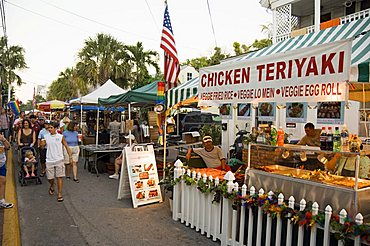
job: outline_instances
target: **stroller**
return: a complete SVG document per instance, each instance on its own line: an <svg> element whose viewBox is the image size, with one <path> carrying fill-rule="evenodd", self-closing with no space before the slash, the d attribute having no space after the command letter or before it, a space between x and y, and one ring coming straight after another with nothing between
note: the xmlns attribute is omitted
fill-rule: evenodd
<svg viewBox="0 0 370 246"><path fill-rule="evenodd" d="M39 163L38 161L34 163L35 170L34 171L35 176L31 176L26 178L26 171L24 170L24 166L28 164L25 162L26 152L28 151L32 151L34 156L36 156L36 152L34 148L32 147L24 147L20 149L21 153L21 162L19 174L19 181L21 185L22 186L27 185L27 182L33 180L35 180L36 184L42 184L42 182L40 176ZM31 170L29 167L29 172L30 174Z"/></svg>

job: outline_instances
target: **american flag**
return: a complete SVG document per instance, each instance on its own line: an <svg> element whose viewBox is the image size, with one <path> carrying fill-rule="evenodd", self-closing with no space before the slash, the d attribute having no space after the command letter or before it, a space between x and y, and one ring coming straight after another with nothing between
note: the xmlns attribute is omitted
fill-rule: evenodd
<svg viewBox="0 0 370 246"><path fill-rule="evenodd" d="M164 15L163 27L160 47L164 50L164 78L167 83L167 89L173 88L177 86L177 81L180 70L180 65L178 60L176 47L174 37L169 15L167 3L166 5Z"/></svg>

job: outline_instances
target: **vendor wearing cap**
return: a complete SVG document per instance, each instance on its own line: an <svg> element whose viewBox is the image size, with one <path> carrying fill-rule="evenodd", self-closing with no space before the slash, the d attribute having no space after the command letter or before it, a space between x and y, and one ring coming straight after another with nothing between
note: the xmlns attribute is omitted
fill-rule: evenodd
<svg viewBox="0 0 370 246"><path fill-rule="evenodd" d="M213 145L213 141L211 136L204 136L203 139L203 144L204 148L192 148L188 149L186 156L186 159L189 160L191 156L192 151L193 152L197 154L203 159L206 164L208 168L214 168L229 171L230 167L226 165L225 158L220 147L216 146Z"/></svg>

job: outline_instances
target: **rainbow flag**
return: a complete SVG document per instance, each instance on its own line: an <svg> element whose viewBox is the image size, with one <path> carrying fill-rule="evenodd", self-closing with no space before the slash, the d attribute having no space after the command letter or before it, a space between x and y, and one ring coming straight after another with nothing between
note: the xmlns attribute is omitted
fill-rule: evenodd
<svg viewBox="0 0 370 246"><path fill-rule="evenodd" d="M18 116L20 114L20 110L19 101L17 100L15 101L9 101L8 103L8 107L12 109L15 115Z"/></svg>

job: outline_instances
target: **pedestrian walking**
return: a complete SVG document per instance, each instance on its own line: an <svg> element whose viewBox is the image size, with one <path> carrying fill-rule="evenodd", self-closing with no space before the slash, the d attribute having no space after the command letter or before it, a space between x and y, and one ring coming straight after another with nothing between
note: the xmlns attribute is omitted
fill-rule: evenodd
<svg viewBox="0 0 370 246"><path fill-rule="evenodd" d="M4 109L6 108L1 108L0 117L0 134L1 132L4 136L4 137L8 139L8 134L9 122L6 110Z"/></svg>
<svg viewBox="0 0 370 246"><path fill-rule="evenodd" d="M63 148L64 159L64 163L66 168L66 178L70 180L71 167L72 165L73 177L73 181L74 181L79 184L79 180L77 175L77 171L78 159L80 150L78 144L78 138L77 125L75 122L71 122L67 125L67 129L62 134L67 143L72 155L72 159L70 159L67 151L66 148Z"/></svg>
<svg viewBox="0 0 370 246"><path fill-rule="evenodd" d="M9 149L10 148L10 144L9 143L4 136L5 135L0 134L0 208L12 208L13 206L13 204L11 203L7 203L5 200L5 196L6 178L6 158L5 149Z"/></svg>
<svg viewBox="0 0 370 246"><path fill-rule="evenodd" d="M46 144L44 140L46 134L49 134L48 129L50 123L48 120L46 121L43 119L39 119L44 121L44 124L42 124L42 128L39 133L38 138L39 154L40 158L39 159L41 167L40 177L44 177L46 173L46 154L47 150L45 144Z"/></svg>
<svg viewBox="0 0 370 246"><path fill-rule="evenodd" d="M63 202L64 200L62 193L63 181L63 177L65 177L65 171L63 151L63 146L65 147L69 158L71 162L73 161L71 152L63 135L56 132L59 126L59 122L52 122L48 128L50 134L45 134L45 139L47 151L46 156L46 172L48 180L50 184L49 191L49 195L54 195L55 190L54 185L55 187L55 178L57 178L57 185L58 191L57 202Z"/></svg>
<svg viewBox="0 0 370 246"><path fill-rule="evenodd" d="M13 125L15 120L15 116L13 111L14 110L10 109L8 111L8 124L9 122L8 128L9 132L8 130L8 136L9 134L8 139L8 140L10 144L13 140L14 142L14 134Z"/></svg>
<svg viewBox="0 0 370 246"><path fill-rule="evenodd" d="M110 144L115 145L119 144L119 136L121 125L121 123L117 121L118 116L114 116L114 120L113 121L109 123L108 128L110 131Z"/></svg>

